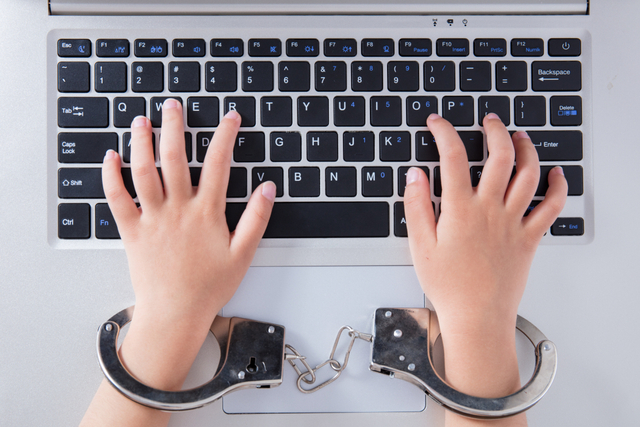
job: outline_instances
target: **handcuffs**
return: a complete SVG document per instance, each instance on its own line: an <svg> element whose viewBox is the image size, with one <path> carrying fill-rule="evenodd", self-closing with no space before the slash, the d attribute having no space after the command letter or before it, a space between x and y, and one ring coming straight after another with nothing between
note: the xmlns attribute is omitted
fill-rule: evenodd
<svg viewBox="0 0 640 427"><path fill-rule="evenodd" d="M98 329L97 346L99 364L109 382L126 397L142 405L165 411L183 411L198 408L212 402L233 391L249 388L270 388L282 384L284 361L288 361L298 374L297 385L305 393L313 392L336 380L346 367L354 340L361 339L371 342L370 370L412 383L445 408L464 416L483 419L505 418L525 411L537 403L549 389L554 379L557 366L557 352L555 346L538 328L518 315L516 326L535 346L535 368L531 379L518 392L499 398L484 398L467 395L449 386L435 370L433 364L433 349L440 332L436 314L427 308L378 308L375 313L373 334L361 333L347 326L340 329L328 360L313 368L306 362L306 358L289 345L285 345L285 328L279 325L236 317L216 317L210 328L220 347L220 361L212 379L199 387L178 391L164 391L147 386L130 374L121 362L117 348L117 339L122 328L131 321L134 306L120 311ZM311 389L305 389L302 384L313 384L316 380L315 372L327 365L337 373L331 379ZM351 339L343 363L335 360L335 352L344 330ZM302 363L306 371L299 370L296 359Z"/></svg>

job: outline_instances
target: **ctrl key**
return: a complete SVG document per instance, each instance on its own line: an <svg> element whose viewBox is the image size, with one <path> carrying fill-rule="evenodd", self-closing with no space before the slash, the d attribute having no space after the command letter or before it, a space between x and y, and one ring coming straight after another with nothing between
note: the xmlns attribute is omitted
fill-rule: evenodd
<svg viewBox="0 0 640 427"><path fill-rule="evenodd" d="M58 205L58 237L61 239L88 239L90 236L90 205L85 203L63 203Z"/></svg>
<svg viewBox="0 0 640 427"><path fill-rule="evenodd" d="M558 218L552 226L551 231L552 235L557 236L580 236L584 234L584 219L579 217L572 218Z"/></svg>

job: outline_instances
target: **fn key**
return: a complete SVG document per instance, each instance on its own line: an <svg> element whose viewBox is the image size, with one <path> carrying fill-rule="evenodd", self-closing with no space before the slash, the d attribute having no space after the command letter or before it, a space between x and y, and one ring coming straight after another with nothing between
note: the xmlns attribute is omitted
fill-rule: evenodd
<svg viewBox="0 0 640 427"><path fill-rule="evenodd" d="M90 205L85 203L63 203L58 205L58 237L61 239L88 239L90 236Z"/></svg>

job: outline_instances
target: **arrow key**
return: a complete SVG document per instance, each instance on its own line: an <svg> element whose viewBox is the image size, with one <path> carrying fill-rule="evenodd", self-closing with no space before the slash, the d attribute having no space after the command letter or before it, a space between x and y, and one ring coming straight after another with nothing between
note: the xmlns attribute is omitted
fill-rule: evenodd
<svg viewBox="0 0 640 427"><path fill-rule="evenodd" d="M578 236L584 234L584 219L579 217L573 218L558 218L552 226L551 231L552 235L557 236Z"/></svg>

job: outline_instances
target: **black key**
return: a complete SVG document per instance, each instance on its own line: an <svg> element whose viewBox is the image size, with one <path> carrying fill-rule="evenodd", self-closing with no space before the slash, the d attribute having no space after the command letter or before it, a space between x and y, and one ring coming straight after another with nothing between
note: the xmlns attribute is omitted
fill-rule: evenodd
<svg viewBox="0 0 640 427"><path fill-rule="evenodd" d="M140 57L166 57L168 53L168 45L166 39L136 39L134 42L134 52L135 56Z"/></svg>
<svg viewBox="0 0 640 427"><path fill-rule="evenodd" d="M469 41L466 39L457 39L453 38L451 39L438 39L436 42L436 50L438 56L469 56Z"/></svg>
<svg viewBox="0 0 640 427"><path fill-rule="evenodd" d="M210 52L212 57L240 57L244 55L244 44L242 39L212 39L210 42Z"/></svg>
<svg viewBox="0 0 640 427"><path fill-rule="evenodd" d="M225 114L231 110L235 110L240 114L242 119L241 123L241 127L250 127L255 126L256 120L255 109L256 111L255 98L251 97L227 97L224 101L225 106L224 113Z"/></svg>
<svg viewBox="0 0 640 427"><path fill-rule="evenodd" d="M400 132L381 132L379 140L379 150L380 160L385 161L409 161L411 158L411 136L409 132L404 131Z"/></svg>
<svg viewBox="0 0 640 427"><path fill-rule="evenodd" d="M162 62L132 62L132 82L131 87L134 92L162 92L164 88L164 66Z"/></svg>
<svg viewBox="0 0 640 427"><path fill-rule="evenodd" d="M398 195L403 198L406 186L406 176L410 167L408 166L403 166L398 169ZM419 168L423 170L429 179L429 168L425 166L419 166Z"/></svg>
<svg viewBox="0 0 640 427"><path fill-rule="evenodd" d="M198 132L196 136L196 158L197 162L202 163L204 161L208 147L210 144L213 137L213 132Z"/></svg>
<svg viewBox="0 0 640 427"><path fill-rule="evenodd" d="M146 116L146 102L145 98L139 97L117 97L113 99L114 122L114 126L120 128L129 128L134 118L138 116Z"/></svg>
<svg viewBox="0 0 640 427"><path fill-rule="evenodd" d="M581 90L581 63L578 61L536 61L532 63L532 89L535 91L577 91Z"/></svg>
<svg viewBox="0 0 640 427"><path fill-rule="evenodd" d="M287 127L292 125L292 99L289 97L261 97L261 125L267 127L276 127L278 126Z"/></svg>
<svg viewBox="0 0 640 427"><path fill-rule="evenodd" d="M107 203L99 203L95 205L95 236L99 239L120 239L120 237L116 222Z"/></svg>
<svg viewBox="0 0 640 427"><path fill-rule="evenodd" d="M169 91L174 92L196 92L200 91L200 66L198 62L169 62Z"/></svg>
<svg viewBox="0 0 640 427"><path fill-rule="evenodd" d="M393 169L390 167L364 167L361 172L362 188L362 195L365 197L389 197L393 195Z"/></svg>
<svg viewBox="0 0 640 427"><path fill-rule="evenodd" d="M443 117L449 121L453 126L472 126L474 123L474 101L473 97L467 96L444 96L442 102Z"/></svg>
<svg viewBox="0 0 640 427"><path fill-rule="evenodd" d="M301 136L299 132L272 132L270 135L270 160L273 162L296 162L301 161L302 157L301 142Z"/></svg>
<svg viewBox="0 0 640 427"><path fill-rule="evenodd" d="M123 139L122 160L126 163L130 163L131 153L131 132L125 132L123 135ZM156 152L155 133L151 133L152 139L153 158L156 159ZM132 197L136 197L133 194Z"/></svg>
<svg viewBox="0 0 640 427"><path fill-rule="evenodd" d="M409 96L406 101L406 110L407 126L426 126L426 120L431 113L438 113L438 104L436 96Z"/></svg>
<svg viewBox="0 0 640 427"><path fill-rule="evenodd" d="M173 39L173 57L205 57L206 44L203 39Z"/></svg>
<svg viewBox="0 0 640 427"><path fill-rule="evenodd" d="M288 170L289 180L289 195L292 197L318 197L320 194L320 169L317 167L293 167Z"/></svg>
<svg viewBox="0 0 640 427"><path fill-rule="evenodd" d="M491 91L491 63L488 61L460 61L460 89L463 91Z"/></svg>
<svg viewBox="0 0 640 427"><path fill-rule="evenodd" d="M482 96L478 98L478 108L479 114L478 119L478 123L482 126L484 118L488 113L494 113L499 116L505 126L510 126L510 100L508 96Z"/></svg>
<svg viewBox="0 0 640 427"><path fill-rule="evenodd" d="M395 202L394 205L394 235L397 237L408 237L405 214L404 210L404 206L403 202Z"/></svg>
<svg viewBox="0 0 640 427"><path fill-rule="evenodd" d="M345 91L347 87L347 75L345 62L337 61L319 61L315 63L315 85L316 91Z"/></svg>
<svg viewBox="0 0 640 427"><path fill-rule="evenodd" d="M152 97L150 101L150 108L151 110L150 119L152 127L156 127L157 128L161 127L162 121L162 108L164 103L167 98L176 99L182 106L182 98L178 97Z"/></svg>
<svg viewBox="0 0 640 427"><path fill-rule="evenodd" d="M393 39L373 39L362 39L361 44L361 52L362 56L367 57L378 56L385 57L394 55L394 44L395 44Z"/></svg>
<svg viewBox="0 0 640 427"><path fill-rule="evenodd" d="M344 56L349 57L356 56L357 52L357 43L355 39L324 39L324 50L325 56L330 57L339 57Z"/></svg>
<svg viewBox="0 0 640 427"><path fill-rule="evenodd" d="M551 124L554 126L577 126L582 124L582 98L579 96L552 96L550 100L550 114Z"/></svg>
<svg viewBox="0 0 640 427"><path fill-rule="evenodd" d="M401 97L389 96L385 96L377 97L375 96L370 98L370 121L372 126L400 126L402 122L402 101Z"/></svg>
<svg viewBox="0 0 640 427"><path fill-rule="evenodd" d="M506 41L505 39L474 39L474 55L479 57L498 56L505 56L507 52Z"/></svg>
<svg viewBox="0 0 640 427"><path fill-rule="evenodd" d="M365 120L365 105L363 97L334 97L334 124L337 126L364 126Z"/></svg>
<svg viewBox="0 0 640 427"><path fill-rule="evenodd" d="M115 132L105 133L69 133L63 132L58 134L58 163L102 163L106 152L110 149L118 152L118 136Z"/></svg>
<svg viewBox="0 0 640 427"><path fill-rule="evenodd" d="M57 75L58 73L58 92L89 92L90 88L89 76L90 72L90 67L88 62L60 62L58 65Z"/></svg>
<svg viewBox="0 0 640 427"><path fill-rule="evenodd" d="M58 197L63 198L105 198L102 185L101 168L62 168L58 170Z"/></svg>
<svg viewBox="0 0 640 427"><path fill-rule="evenodd" d="M568 196L580 196L584 194L583 174L583 170L582 166L570 166L562 165L564 174L568 184ZM548 172L555 166L542 166L539 185L536 192L535 196L544 196L548 188Z"/></svg>
<svg viewBox="0 0 640 427"><path fill-rule="evenodd" d="M432 52L432 44L431 39L401 39L399 42L399 54L402 56L431 56Z"/></svg>
<svg viewBox="0 0 640 427"><path fill-rule="evenodd" d="M229 181L226 194L226 198L243 198L247 196L247 170L243 167L231 167L230 170ZM189 167L192 185L193 187L199 186L202 168L198 167Z"/></svg>
<svg viewBox="0 0 640 427"><path fill-rule="evenodd" d="M581 56L581 40L577 38L557 38L555 39L549 39L548 44L548 52L549 56Z"/></svg>
<svg viewBox="0 0 640 427"><path fill-rule="evenodd" d="M416 142L415 146L416 156L416 160L421 161L432 161L434 162L439 161L439 154L435 140L431 132L427 131L421 131L416 133Z"/></svg>
<svg viewBox="0 0 640 427"><path fill-rule="evenodd" d="M442 188L441 179L440 166L436 166L434 169L434 194L437 198L442 196Z"/></svg>
<svg viewBox="0 0 640 427"><path fill-rule="evenodd" d="M256 167L251 170L252 184L252 192L261 184L264 182L271 181L276 185L276 197L282 197L284 193L283 192L283 169L279 167Z"/></svg>
<svg viewBox="0 0 640 427"><path fill-rule="evenodd" d="M355 197L357 193L356 172L356 168L352 167L333 167L325 169L325 192L328 197Z"/></svg>
<svg viewBox="0 0 640 427"><path fill-rule="evenodd" d="M516 126L544 126L546 123L546 99L542 96L519 96L514 98L515 112L514 118Z"/></svg>
<svg viewBox="0 0 640 427"><path fill-rule="evenodd" d="M552 235L557 236L579 236L584 234L584 219L579 217L575 217L571 218L558 218L551 227L551 231Z"/></svg>
<svg viewBox="0 0 640 427"><path fill-rule="evenodd" d="M583 159L583 136L581 131L529 131L528 134L538 153L539 161L578 161Z"/></svg>
<svg viewBox="0 0 640 427"><path fill-rule="evenodd" d="M544 40L537 38L533 38L529 39L511 39L511 55L519 57L522 56L542 56L544 52Z"/></svg>
<svg viewBox="0 0 640 427"><path fill-rule="evenodd" d="M426 92L435 91L451 91L455 90L455 65L453 61L426 61L424 64L424 88Z"/></svg>
<svg viewBox="0 0 640 427"><path fill-rule="evenodd" d="M185 142L185 150L187 159L187 163L192 161L192 151L193 147L192 136L191 132L184 132Z"/></svg>
<svg viewBox="0 0 640 427"><path fill-rule="evenodd" d="M98 57L128 57L130 53L129 52L129 41L126 39L98 39L96 42L96 53Z"/></svg>
<svg viewBox="0 0 640 427"><path fill-rule="evenodd" d="M307 161L321 161L325 162L332 161L334 162L338 160L338 136L336 132L308 132L306 136L307 140Z"/></svg>
<svg viewBox="0 0 640 427"><path fill-rule="evenodd" d="M127 65L123 62L96 62L94 69L95 71L95 84L94 84L96 92L127 92Z"/></svg>
<svg viewBox="0 0 640 427"><path fill-rule="evenodd" d="M319 46L319 41L316 39L288 39L286 42L286 50L287 56L294 57L314 57L318 56L320 51Z"/></svg>
<svg viewBox="0 0 640 427"><path fill-rule="evenodd" d="M499 91L526 91L528 86L527 81L527 63L523 61L498 61L496 64L496 89Z"/></svg>
<svg viewBox="0 0 640 427"><path fill-rule="evenodd" d="M233 150L233 158L235 162L263 162L265 159L265 137L263 132L239 132Z"/></svg>
<svg viewBox="0 0 640 427"><path fill-rule="evenodd" d="M483 166L473 166L470 168L471 182L473 187L477 187L479 183L482 174L483 168ZM527 213L525 213L526 217Z"/></svg>
<svg viewBox="0 0 640 427"><path fill-rule="evenodd" d="M58 100L58 126L64 128L107 127L109 123L109 102L107 98L99 97L60 97Z"/></svg>
<svg viewBox="0 0 640 427"><path fill-rule="evenodd" d="M375 152L374 141L375 137L373 132L364 132L344 132L343 137L343 156L345 161L374 161L374 150Z"/></svg>
<svg viewBox="0 0 640 427"><path fill-rule="evenodd" d="M481 161L484 159L483 140L483 133L479 131L460 131L458 133L465 147L468 160L471 161Z"/></svg>
<svg viewBox="0 0 640 427"><path fill-rule="evenodd" d="M299 97L297 101L297 110L298 126L328 126L329 122L329 101L327 97L318 96L320 97Z"/></svg>
<svg viewBox="0 0 640 427"><path fill-rule="evenodd" d="M205 66L206 73L205 78L205 89L209 92L235 92L237 89L237 64L234 62L207 62Z"/></svg>
<svg viewBox="0 0 640 427"><path fill-rule="evenodd" d="M418 62L412 61L398 61L396 62L389 62L387 65L387 85L389 91L418 91L420 87L419 72L419 66Z"/></svg>
<svg viewBox="0 0 640 427"><path fill-rule="evenodd" d="M382 63L377 61L355 61L351 64L352 82L351 86L353 91L382 91L383 87L383 78Z"/></svg>
<svg viewBox="0 0 640 427"><path fill-rule="evenodd" d="M310 91L310 66L308 62L299 62L283 61L279 63L278 87L280 91Z"/></svg>
<svg viewBox="0 0 640 427"><path fill-rule="evenodd" d="M273 91L273 63L269 62L242 62L242 90L246 92L256 91L259 92L264 92Z"/></svg>
<svg viewBox="0 0 640 427"><path fill-rule="evenodd" d="M61 239L88 239L90 236L90 205L85 203L69 204L71 203L62 203L58 205L58 237Z"/></svg>
<svg viewBox="0 0 640 427"><path fill-rule="evenodd" d="M217 97L189 97L187 101L187 122L189 127L217 127L219 123L219 101Z"/></svg>
<svg viewBox="0 0 640 427"><path fill-rule="evenodd" d="M249 56L256 57L276 57L281 55L281 48L282 42L278 39L250 39L249 41L248 48Z"/></svg>
<svg viewBox="0 0 640 427"><path fill-rule="evenodd" d="M283 202L275 204L263 238L331 238L354 237L387 237L389 233L389 204L385 202ZM246 206L245 202L241 204L228 203L226 211L227 221L230 231L234 230Z"/></svg>
<svg viewBox="0 0 640 427"><path fill-rule="evenodd" d="M58 56L63 57L91 57L91 41L87 39L58 39L57 50Z"/></svg>

